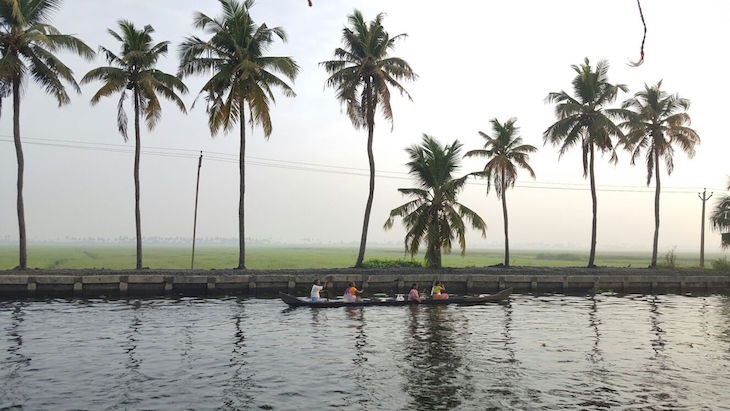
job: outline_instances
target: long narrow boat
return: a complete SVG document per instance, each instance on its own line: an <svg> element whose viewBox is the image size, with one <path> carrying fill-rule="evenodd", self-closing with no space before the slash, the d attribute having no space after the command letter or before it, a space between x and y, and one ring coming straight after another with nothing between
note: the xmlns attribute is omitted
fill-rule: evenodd
<svg viewBox="0 0 730 411"><path fill-rule="evenodd" d="M280 292L279 295L282 301L292 307L306 307L329 308L341 307L382 306L400 306L416 304L427 305L447 305L451 304L462 305L476 305L488 303L502 302L508 299L512 292L512 287L494 294L470 297L471 296L453 297L443 300L439 300L427 299L421 302L397 300L392 298L377 298L365 299L359 302L346 302L342 300L324 300L320 302L311 302L309 299L299 298L286 293Z"/></svg>

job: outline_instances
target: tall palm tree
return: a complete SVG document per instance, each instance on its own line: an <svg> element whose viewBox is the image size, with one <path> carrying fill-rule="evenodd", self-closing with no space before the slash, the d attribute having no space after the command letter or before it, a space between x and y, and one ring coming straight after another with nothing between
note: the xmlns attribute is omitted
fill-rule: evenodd
<svg viewBox="0 0 730 411"><path fill-rule="evenodd" d="M616 99L619 91L628 91L627 86L620 84L615 85L608 82L607 74L609 66L605 60L599 61L594 71L587 57L583 64L570 66L577 73L572 82L575 97L564 91L549 93L546 102L556 104L555 113L558 120L543 133L544 141L560 147L558 156L561 156L573 146L580 145L582 150L583 168L583 178L589 176L592 200L592 228L591 243L588 267L594 267L596 243L597 219L597 202L594 165L596 151L612 153L611 159L614 163L617 159L612 138L623 136L621 129L614 123L606 107Z"/></svg>
<svg viewBox="0 0 730 411"><path fill-rule="evenodd" d="M695 152L695 145L699 143L700 139L696 131L689 127L691 119L687 113L690 101L675 94L671 95L661 89L662 81L652 86L645 85L644 90L637 92L634 96L623 103L622 108L614 111L625 121L618 125L627 130L624 141L625 148L631 152L631 163L634 164L644 150L647 169L647 187L654 176L656 182L654 207L655 221L651 267L655 269L657 262L658 243L660 218L659 213L661 184L660 175L660 159L664 161L668 176L672 173L674 166L673 162L674 146L678 147L692 158Z"/></svg>
<svg viewBox="0 0 730 411"><path fill-rule="evenodd" d="M457 201L457 195L465 185L468 175L458 178L453 178L453 173L460 165L462 143L456 141L450 145L442 146L432 137L424 134L422 143L406 149L411 161L406 164L410 169L409 174L416 178L419 188L398 188L402 194L415 198L392 210L384 226L386 230L392 227L396 217L401 217L408 230L405 239L405 249L413 256L418 252L421 242L426 241L425 261L430 268L441 268L441 250L450 253L453 239L458 240L462 255L464 255L466 247L464 218L468 221L474 229L480 230L484 238L486 234L486 223L473 211Z"/></svg>
<svg viewBox="0 0 730 411"><path fill-rule="evenodd" d="M279 88L285 97L295 97L294 90L276 74L282 74L292 82L300 69L291 57L278 57L265 55L268 49L277 37L285 42L286 34L281 27L270 28L265 24L257 25L251 17L249 11L254 4L254 0L245 0L242 4L235 0L219 0L223 10L223 16L215 19L199 12L194 15L194 27L212 35L207 41L194 36L187 37L180 47L180 64L179 73L184 76L199 74L213 74L199 93L206 98L210 132L215 136L221 129L228 131L238 124L240 131L239 173L240 179L239 214L239 269L245 269L245 223L244 219L245 175L245 138L246 104L249 112L249 121L252 127L257 123L263 128L264 136L268 139L272 132L272 124L270 116L270 105L276 102L272 88Z"/></svg>
<svg viewBox="0 0 730 411"><path fill-rule="evenodd" d="M730 195L723 195L717 199L715 206L710 217L713 229L717 231L724 231L722 239L722 248L730 248L730 233L727 232L730 231ZM730 180L729 178L727 190L730 190Z"/></svg>
<svg viewBox="0 0 730 411"><path fill-rule="evenodd" d="M104 83L91 99L91 105L97 104L101 98L120 92L117 116L117 127L125 142L128 141L127 127L128 119L124 107L128 91L133 101L135 142L134 179L135 193L136 257L136 269L142 269L142 247L139 173L141 140L140 131L140 115L144 113L146 123L149 130L153 129L161 116L161 107L158 95L175 103L182 112L187 113L184 104L176 92L187 93L187 88L179 77L165 73L155 68L158 59L167 54L169 41L154 43L151 34L155 31L150 24L139 30L129 21L122 20L118 22L120 33L110 29L108 33L121 44L121 52L118 56L108 49L100 46L100 52L104 54L109 66L98 67L88 72L82 79L82 85L99 79Z"/></svg>
<svg viewBox="0 0 730 411"><path fill-rule="evenodd" d="M517 167L523 168L535 179L535 174L529 163L529 153L537 151L536 147L522 143L522 138L517 135L519 129L515 124L518 119L512 118L501 124L496 118L491 120L494 138L481 131L479 133L485 140L484 149L472 150L466 153L464 157L484 157L489 160L485 165L483 171L472 173L473 175L487 178L487 194L493 184L498 198L502 200L505 242L505 252L504 263L505 267L509 267L509 251L508 218L506 199L506 191L509 187L513 187L517 178Z"/></svg>
<svg viewBox="0 0 730 411"><path fill-rule="evenodd" d="M21 86L30 78L41 86L45 92L56 98L59 106L69 103L70 99L63 82L68 82L76 92L80 92L80 88L74 79L72 70L55 55L58 51L69 51L89 60L95 53L77 37L63 34L49 23L50 15L62 5L61 0L5 0L0 2L0 81L10 86L13 99L13 130L18 169L17 178L17 209L19 232L19 270L25 270L27 265L26 238L23 193L24 160L20 132L20 116Z"/></svg>
<svg viewBox="0 0 730 411"><path fill-rule="evenodd" d="M355 266L361 268L364 256L375 186L375 166L372 146L376 111L379 107L385 119L393 123L393 114L390 101L390 87L394 88L411 100L410 96L400 82L404 80L415 80L417 77L408 63L403 59L389 55L398 40L405 38L407 34L401 34L391 37L382 25L384 14L378 14L373 21L366 23L361 12L357 10L347 18L350 26L343 29L342 40L343 47L334 49L334 59L321 63L330 75L325 84L336 89L338 98L346 107L348 116L356 129L367 128L368 134L367 148L370 172L369 193L366 205L359 250Z"/></svg>

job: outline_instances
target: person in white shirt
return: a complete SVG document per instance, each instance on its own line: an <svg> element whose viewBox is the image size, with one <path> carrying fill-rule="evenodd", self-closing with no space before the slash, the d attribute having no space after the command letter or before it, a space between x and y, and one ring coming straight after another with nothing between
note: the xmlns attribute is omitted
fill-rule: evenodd
<svg viewBox="0 0 730 411"><path fill-rule="evenodd" d="M320 292L323 288L324 287L320 285L320 280L316 279L314 282L310 293L310 297L312 302L316 302L320 300Z"/></svg>

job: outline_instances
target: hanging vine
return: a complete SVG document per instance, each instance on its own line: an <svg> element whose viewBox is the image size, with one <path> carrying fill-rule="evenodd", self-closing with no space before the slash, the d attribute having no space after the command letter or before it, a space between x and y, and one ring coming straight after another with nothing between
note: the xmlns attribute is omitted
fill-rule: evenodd
<svg viewBox="0 0 730 411"><path fill-rule="evenodd" d="M640 50L640 59L635 62L630 62L630 66L637 67L641 65L644 61L644 48L647 32L647 28L644 17L641 5L640 0L637 0L637 3L640 15L641 20L644 28L644 32Z"/></svg>

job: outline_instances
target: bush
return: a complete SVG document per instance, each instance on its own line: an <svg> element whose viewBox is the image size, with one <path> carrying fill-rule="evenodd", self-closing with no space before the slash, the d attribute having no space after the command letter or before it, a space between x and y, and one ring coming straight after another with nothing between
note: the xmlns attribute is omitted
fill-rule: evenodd
<svg viewBox="0 0 730 411"><path fill-rule="evenodd" d="M395 260L383 259L371 259L363 262L363 268L386 268L409 267L423 267L422 263L417 261L411 260L403 260L399 259Z"/></svg>
<svg viewBox="0 0 730 411"><path fill-rule="evenodd" d="M676 268L676 247L674 247L666 253L664 257L664 262L658 265L663 268L669 268L673 269Z"/></svg>
<svg viewBox="0 0 730 411"><path fill-rule="evenodd" d="M714 270L726 272L730 272L730 263L727 258L728 257L724 257L712 262L712 267Z"/></svg>

